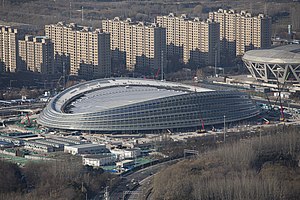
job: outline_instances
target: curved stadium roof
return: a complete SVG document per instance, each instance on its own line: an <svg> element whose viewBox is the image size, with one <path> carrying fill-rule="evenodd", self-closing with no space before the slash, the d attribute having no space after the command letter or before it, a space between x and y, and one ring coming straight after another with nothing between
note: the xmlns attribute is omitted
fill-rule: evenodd
<svg viewBox="0 0 300 200"><path fill-rule="evenodd" d="M116 131L135 131L142 130L146 131L167 129L197 127L201 125L203 121L207 125L223 123L224 115L226 115L226 121L231 122L249 118L257 115L259 111L255 105L247 95L237 91L216 91L209 89L176 83L162 81L135 79L117 78L119 79L102 79L85 82L71 87L63 91L52 99L37 119L38 123L48 127L70 130Z"/></svg>
<svg viewBox="0 0 300 200"><path fill-rule="evenodd" d="M293 45L289 45L281 46L271 49L267 49L251 50L246 52L243 57L243 60L246 60L258 63L262 63L283 64L299 64L300 62L300 45L294 44Z"/></svg>
<svg viewBox="0 0 300 200"><path fill-rule="evenodd" d="M116 106L123 106L141 102L150 100L158 98L163 98L183 94L185 92L177 90L178 91L162 88L158 89L158 88L147 86L142 87L138 86L128 86L126 87L120 87L106 88L102 90L98 90L85 94L85 96L79 99L77 99L71 103L71 107L69 111L72 113L85 113L96 112L106 110L112 108Z"/></svg>

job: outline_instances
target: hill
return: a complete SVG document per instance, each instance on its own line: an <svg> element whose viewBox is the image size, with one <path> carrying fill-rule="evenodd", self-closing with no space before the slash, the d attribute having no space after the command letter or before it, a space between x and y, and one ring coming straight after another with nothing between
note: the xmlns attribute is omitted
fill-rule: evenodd
<svg viewBox="0 0 300 200"><path fill-rule="evenodd" d="M4 0L0 6L0 16L1 24L20 23L37 26L37 29L41 29L45 24L54 23L59 21L74 22L86 25L91 25L96 27L100 27L100 19L113 18L117 16L125 19L129 17L135 20L148 21L153 21L155 16L160 15L165 15L171 12L178 14L184 13L193 16L206 18L209 11L217 11L219 8L241 10L248 10L256 14L266 12L274 18L274 24L273 28L274 33L279 33L283 31L287 31L287 25L292 23L295 30L300 29L300 22L299 17L300 3L289 0L272 0L264 1L254 0L250 2L246 0L242 0L230 1L232 0L220 1L202 0L198 1L186 0L149 0L147 1L131 0L126 1L116 0L51 0L47 1L41 0Z"/></svg>
<svg viewBox="0 0 300 200"><path fill-rule="evenodd" d="M299 165L300 151L300 140L299 129L295 127L285 127L274 130L270 130L277 132L275 134L263 136L262 138L253 138L222 146L215 150L209 151L200 155L196 159L186 160L172 166L162 171L154 177L153 192L152 199L188 199L255 199L259 200L268 199L298 199L300 192L300 169Z"/></svg>

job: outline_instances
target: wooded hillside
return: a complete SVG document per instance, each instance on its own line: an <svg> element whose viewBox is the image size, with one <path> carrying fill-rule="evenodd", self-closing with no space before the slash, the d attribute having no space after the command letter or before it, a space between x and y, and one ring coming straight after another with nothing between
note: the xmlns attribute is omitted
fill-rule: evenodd
<svg viewBox="0 0 300 200"><path fill-rule="evenodd" d="M217 149L200 154L196 159L185 160L164 170L154 177L153 195L153 199L180 199L184 200L195 199L253 199L261 200L266 199L298 199L300 194L300 169L299 165L300 153L300 135L299 128L293 127L285 127L274 130L270 130L270 132L276 132L275 135L268 135L261 138L255 138L241 141L231 144L227 144Z"/></svg>
<svg viewBox="0 0 300 200"><path fill-rule="evenodd" d="M0 160L0 199L31 200L38 200L42 199L46 200L59 199L78 199L92 198L102 190L103 190L106 185L114 184L110 181L114 175L108 173L104 173L102 169L93 169L89 167L84 167L77 159L72 158L70 159L66 159L59 161L50 161L34 162L26 164L24 168L20 168L15 164ZM119 179L113 179L116 181Z"/></svg>
<svg viewBox="0 0 300 200"><path fill-rule="evenodd" d="M117 0L32 0L3 0L0 4L0 24L15 22L27 24L41 28L46 24L62 21L79 23L85 25L91 25L96 27L100 27L102 19L118 17L125 19L129 17L134 20L147 21L153 22L156 15L166 15L172 12L178 14L188 14L189 16L207 18L208 12L218 10L219 8L241 10L247 10L255 14L262 13L266 13L272 16L274 20L273 33L279 34L287 31L287 25L292 23L295 30L300 30L299 20L300 2L295 2L291 0L270 0L266 1L256 0L228 0L220 1L202 0L198 1L184 0L148 0L150 1L130 0L127 1ZM83 20L81 19L82 14L83 9Z"/></svg>

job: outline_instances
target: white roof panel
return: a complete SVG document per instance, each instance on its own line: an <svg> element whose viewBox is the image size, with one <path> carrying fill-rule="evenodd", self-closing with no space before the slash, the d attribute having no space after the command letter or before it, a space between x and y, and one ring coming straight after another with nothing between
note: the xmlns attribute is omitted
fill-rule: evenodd
<svg viewBox="0 0 300 200"><path fill-rule="evenodd" d="M155 87L139 86L124 86L120 87L116 87L93 91L84 95L84 96L72 102L73 107L70 110L73 114L78 113L93 112L97 112L116 107L128 105L145 101L172 96L184 94L184 91L174 90L170 90L163 88L159 89Z"/></svg>
<svg viewBox="0 0 300 200"><path fill-rule="evenodd" d="M247 51L243 57L244 60L261 63L272 63L277 64L275 63L282 64L300 64L300 45L294 44L293 45L289 45L281 46L271 49L265 49L253 50Z"/></svg>

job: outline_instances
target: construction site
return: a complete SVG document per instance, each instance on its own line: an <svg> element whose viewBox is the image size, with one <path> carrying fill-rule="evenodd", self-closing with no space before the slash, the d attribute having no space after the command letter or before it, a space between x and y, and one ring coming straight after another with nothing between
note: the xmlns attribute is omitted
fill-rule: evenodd
<svg viewBox="0 0 300 200"><path fill-rule="evenodd" d="M193 74L185 76L191 78L180 83L175 83L162 80L137 79L129 78L116 78L87 81L70 87L65 84L69 78L62 75L55 84L55 90L47 91L35 98L28 98L23 95L20 99L0 100L0 145L2 158L23 165L29 161L36 160L40 161L60 159L65 156L79 155L82 160L82 164L102 168L113 173L120 173L155 162L159 159L166 159L169 155L162 151L162 143L171 142L188 143L193 140L224 142L232 137L241 137L255 135L267 127L277 126L300 125L300 104L297 98L299 91L299 45L292 45L268 50L253 50L246 53L243 59L251 75L242 75L232 76L226 74L226 70L213 67L211 75L204 78ZM158 78L159 70L156 75Z"/></svg>

